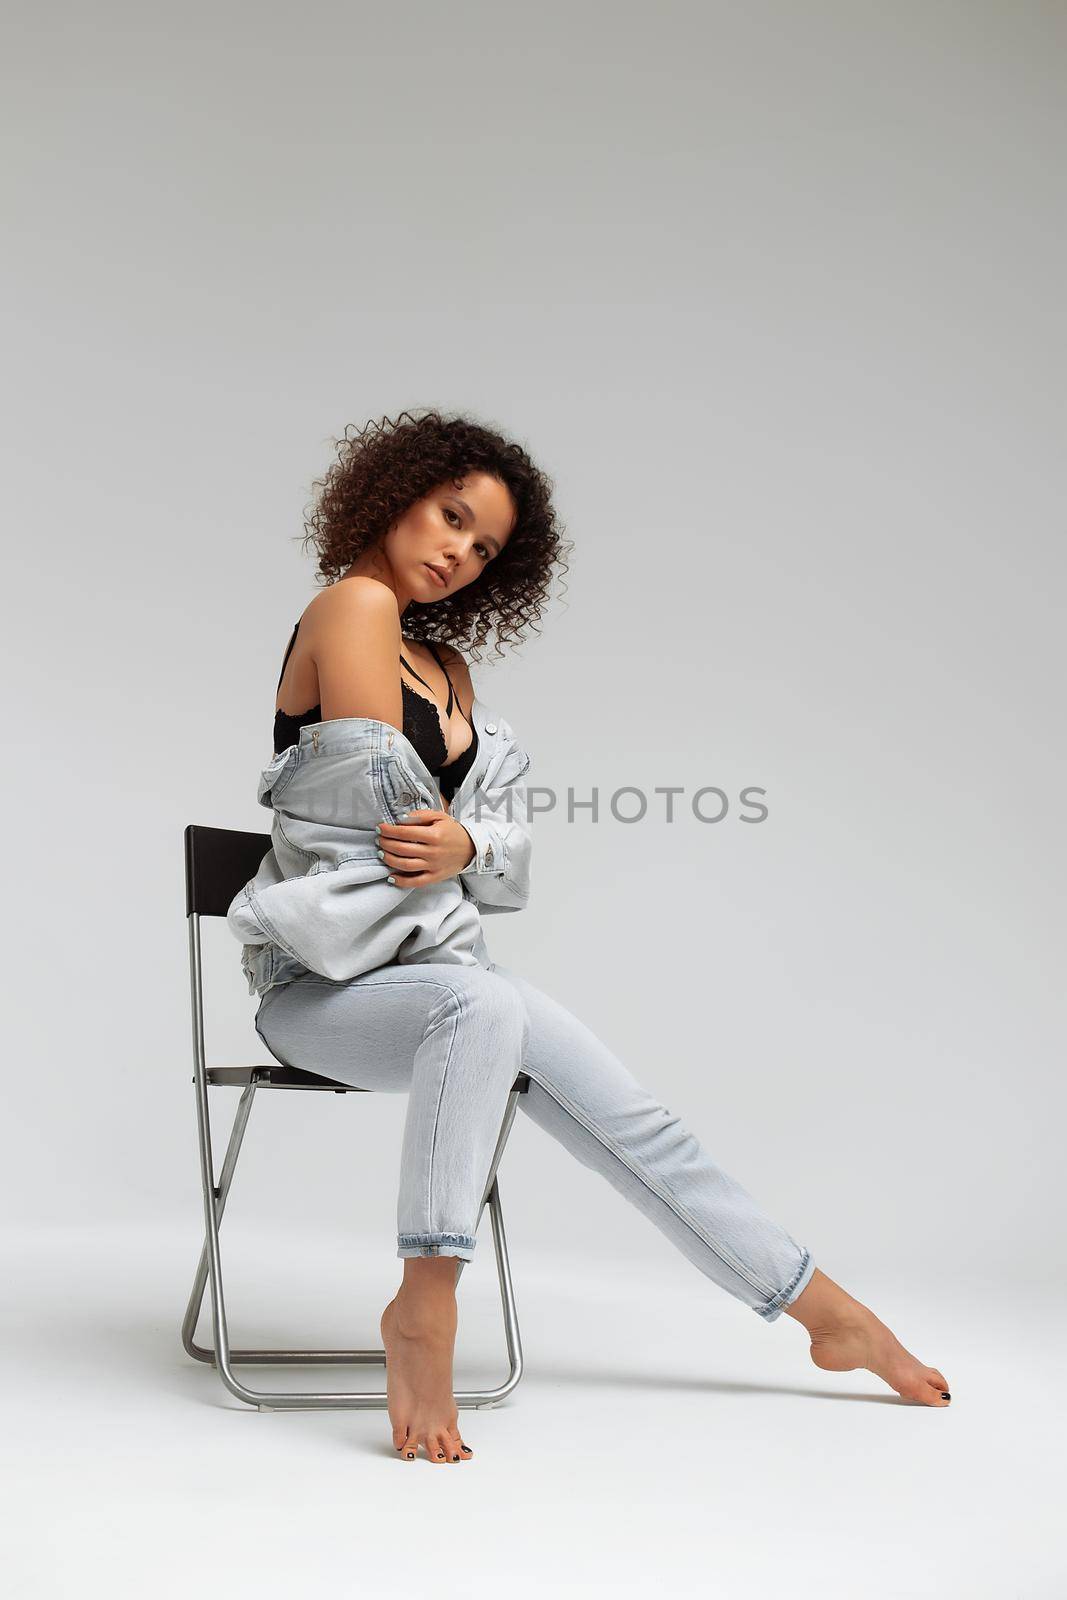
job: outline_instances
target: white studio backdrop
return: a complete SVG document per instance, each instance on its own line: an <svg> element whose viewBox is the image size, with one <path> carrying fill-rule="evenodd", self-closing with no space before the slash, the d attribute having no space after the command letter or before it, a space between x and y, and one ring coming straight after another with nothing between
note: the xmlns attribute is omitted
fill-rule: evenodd
<svg viewBox="0 0 1067 1600"><path fill-rule="evenodd" d="M539 817L528 911L486 923L492 952L581 1015L831 1273L861 1296L874 1269L1037 1280L1053 1254L1062 1120L1063 192L1062 9L1030 5L538 6L366 6L140 8L14 9L3 114L16 133L8 180L6 538L8 1222L200 1227L181 846L186 823L265 830L255 782L270 753L274 689L289 631L315 589L300 516L344 426L426 405L467 412L519 438L554 479L572 557L540 631L502 665L473 666L477 692L513 724L556 808ZM232 1211L336 1231L391 1257L403 1098L262 1096L251 1125ZM500 1175L513 1249L665 1263L671 1248L645 1220L520 1116ZM205 928L210 1058L262 1060L235 945L222 924ZM664 819L657 786L723 788L732 807L721 823ZM635 787L651 802L642 821L616 820L611 795ZM747 785L765 789L766 822L743 824L736 798ZM215 1096L218 1138L237 1096Z"/></svg>

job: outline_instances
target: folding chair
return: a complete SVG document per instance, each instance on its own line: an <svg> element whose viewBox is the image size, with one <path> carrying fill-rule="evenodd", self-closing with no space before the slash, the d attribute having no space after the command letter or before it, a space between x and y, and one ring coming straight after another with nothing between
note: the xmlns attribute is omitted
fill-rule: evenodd
<svg viewBox="0 0 1067 1600"><path fill-rule="evenodd" d="M205 1221L205 1239L182 1328L183 1348L195 1359L214 1365L231 1394L261 1410L337 1408L386 1408L387 1397L384 1391L275 1392L250 1388L233 1373L234 1364L281 1365L385 1364L384 1349L230 1349L223 1290L219 1229L256 1089L277 1089L352 1094L369 1092L302 1069L279 1064L207 1067L205 1059L200 920L202 916L224 916L237 891L256 873L271 843L270 835L191 825L185 828L186 897L189 938L194 1072ZM524 1366L496 1172L516 1113L519 1094L528 1091L529 1078L520 1072L510 1094L475 1226L489 1202L509 1361L509 1376L498 1387L454 1393L457 1407L489 1408L503 1399L517 1386ZM215 1181L207 1091L211 1085L243 1088L217 1185ZM195 1331L210 1276L214 1348L205 1348L195 1341Z"/></svg>

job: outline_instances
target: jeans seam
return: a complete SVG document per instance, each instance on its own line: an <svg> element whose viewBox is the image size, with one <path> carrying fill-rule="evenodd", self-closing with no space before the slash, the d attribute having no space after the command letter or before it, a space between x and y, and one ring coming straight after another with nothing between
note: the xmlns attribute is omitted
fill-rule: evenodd
<svg viewBox="0 0 1067 1600"><path fill-rule="evenodd" d="M577 1107L559 1092L543 1081L528 1065L524 1064L522 1070L535 1080L555 1102L585 1128L644 1184L647 1189L663 1201L674 1214L692 1230L705 1246L713 1252L723 1263L753 1288L764 1294L774 1295L778 1293L774 1286L763 1283L703 1233L695 1221L673 1197L659 1188L647 1174L635 1166L607 1135L599 1130L583 1116Z"/></svg>
<svg viewBox="0 0 1067 1600"><path fill-rule="evenodd" d="M297 981L306 986L324 986L336 988L355 987L362 989L372 988L387 989L394 989L396 984L377 981L368 981L358 974L355 978L333 980L316 973L300 977ZM431 987L444 991L448 996L455 993L447 985L437 980L421 978L410 978L407 983Z"/></svg>
<svg viewBox="0 0 1067 1600"><path fill-rule="evenodd" d="M429 1156L427 1182L427 1217L432 1229L433 1203L433 1182L437 1137L440 1121L441 1104L458 1029L459 1016L461 1009L460 997L446 985L440 985L446 992L445 1008L452 1010L452 1031L444 1064L441 1074L437 1102L434 1113L433 1131ZM438 1018L427 1021L422 1040L423 1045L432 1028L438 1026Z"/></svg>

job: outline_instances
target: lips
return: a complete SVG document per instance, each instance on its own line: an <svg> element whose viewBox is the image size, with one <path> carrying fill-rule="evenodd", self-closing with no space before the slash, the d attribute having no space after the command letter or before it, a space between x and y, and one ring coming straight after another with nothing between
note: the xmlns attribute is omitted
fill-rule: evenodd
<svg viewBox="0 0 1067 1600"><path fill-rule="evenodd" d="M434 576L440 586L448 588L448 576L446 570L435 566L429 563L424 563Z"/></svg>

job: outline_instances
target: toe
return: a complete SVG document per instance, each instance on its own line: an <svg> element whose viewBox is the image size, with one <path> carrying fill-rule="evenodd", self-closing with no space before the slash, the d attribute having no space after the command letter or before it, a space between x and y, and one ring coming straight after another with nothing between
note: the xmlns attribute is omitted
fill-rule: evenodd
<svg viewBox="0 0 1067 1600"><path fill-rule="evenodd" d="M904 1396L914 1402L931 1406L943 1406L950 1403L942 1399L942 1390L940 1382L932 1378L923 1378L911 1384L901 1391Z"/></svg>
<svg viewBox="0 0 1067 1600"><path fill-rule="evenodd" d="M406 1426L398 1425L394 1425L392 1429L392 1438L394 1447L398 1452L402 1451L406 1441L408 1433Z"/></svg>
<svg viewBox="0 0 1067 1600"><path fill-rule="evenodd" d="M928 1366L925 1370L926 1382L936 1391L939 1399L945 1393L950 1393L950 1385L942 1372L938 1369Z"/></svg>
<svg viewBox="0 0 1067 1600"><path fill-rule="evenodd" d="M446 1464L451 1461L452 1453L450 1442L447 1434L434 1433L429 1436L428 1443L428 1454L434 1464Z"/></svg>

